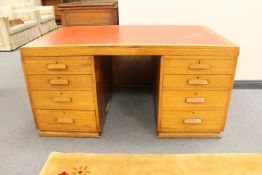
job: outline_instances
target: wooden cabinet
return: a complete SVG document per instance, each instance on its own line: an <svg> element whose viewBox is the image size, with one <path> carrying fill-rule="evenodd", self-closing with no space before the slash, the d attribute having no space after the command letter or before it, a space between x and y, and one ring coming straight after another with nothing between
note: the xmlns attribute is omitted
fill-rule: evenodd
<svg viewBox="0 0 262 175"><path fill-rule="evenodd" d="M101 85L106 86L107 80L104 76L108 74L105 69L100 69L101 73L100 74L99 83L96 83L95 64L94 57L90 56L64 56L62 57L23 57L23 63L24 71L27 82L28 92L30 96L32 108L37 126L40 131L40 135L51 136L67 136L71 135L79 137L99 137L101 133L110 95L109 93L105 94L100 91ZM105 57L104 64L108 64ZM99 98L105 99L101 103Z"/></svg>
<svg viewBox="0 0 262 175"><path fill-rule="evenodd" d="M118 25L118 5L117 1L113 0L102 1L98 0L90 0L86 1L79 1L61 4L58 5L58 9L61 13L62 17L62 25L67 26L91 25Z"/></svg>
<svg viewBox="0 0 262 175"><path fill-rule="evenodd" d="M54 6L55 18L57 23L60 24L61 24L62 13L61 12L58 8L58 5L62 3L71 2L78 1L80 0L40 0L42 1L42 5L47 6Z"/></svg>
<svg viewBox="0 0 262 175"><path fill-rule="evenodd" d="M162 56L160 70L160 89L159 93L161 100L159 104L158 132L160 137L219 137L219 134L224 128L231 90L233 82L235 69L237 61L235 57L227 57L211 56L207 57L199 56L188 57L182 56Z"/></svg>

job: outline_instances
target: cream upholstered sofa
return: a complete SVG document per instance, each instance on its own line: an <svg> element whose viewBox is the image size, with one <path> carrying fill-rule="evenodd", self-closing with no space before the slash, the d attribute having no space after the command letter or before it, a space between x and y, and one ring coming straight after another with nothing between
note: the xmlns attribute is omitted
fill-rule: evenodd
<svg viewBox="0 0 262 175"><path fill-rule="evenodd" d="M31 41L36 38L49 32L58 27L55 21L54 8L51 6L34 6L29 3L24 3L22 4L18 4L10 6L0 6L0 51L10 51L15 49ZM12 27L8 21L13 19L21 19L25 24L20 24Z"/></svg>
<svg viewBox="0 0 262 175"><path fill-rule="evenodd" d="M39 23L38 14L37 10L14 10L9 6L1 6L0 9L0 51L10 51L15 49L27 43L40 36L41 36L41 32L39 28ZM9 20L14 19L19 19L19 18L23 20L25 24L21 24L14 26L10 26Z"/></svg>
<svg viewBox="0 0 262 175"><path fill-rule="evenodd" d="M39 25L40 29L42 35L47 33L57 28L57 25L55 21L54 7L52 6L34 6L33 4L29 3L19 3L21 4L12 5L12 9L14 10L25 9L33 9L37 10L38 16Z"/></svg>

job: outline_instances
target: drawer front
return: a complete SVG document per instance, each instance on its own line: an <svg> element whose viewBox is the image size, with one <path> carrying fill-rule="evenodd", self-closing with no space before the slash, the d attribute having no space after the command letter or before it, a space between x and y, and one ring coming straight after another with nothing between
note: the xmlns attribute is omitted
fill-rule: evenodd
<svg viewBox="0 0 262 175"><path fill-rule="evenodd" d="M35 114L38 127L40 130L59 131L97 131L96 120L96 116L94 111L82 111L62 110L35 110Z"/></svg>
<svg viewBox="0 0 262 175"><path fill-rule="evenodd" d="M223 130L225 121L225 112L223 111L210 111L206 110L208 111L163 111L162 113L160 130L166 132L218 132Z"/></svg>
<svg viewBox="0 0 262 175"><path fill-rule="evenodd" d="M165 110L173 110L183 108L225 108L227 103L228 97L228 91L163 91L162 100L162 109Z"/></svg>
<svg viewBox="0 0 262 175"><path fill-rule="evenodd" d="M93 88L93 79L92 75L28 75L28 83L31 90L89 90Z"/></svg>
<svg viewBox="0 0 262 175"><path fill-rule="evenodd" d="M45 109L70 109L89 110L95 110L94 95L93 91L31 91L32 103L32 104L34 108Z"/></svg>
<svg viewBox="0 0 262 175"><path fill-rule="evenodd" d="M91 74L92 72L92 63L91 58L89 59L80 59L82 60L76 59L53 59L47 60L41 59L43 60L37 59L28 59L24 60L24 67L26 71L27 74Z"/></svg>
<svg viewBox="0 0 262 175"><path fill-rule="evenodd" d="M178 89L192 90L197 89L220 89L229 90L231 86L232 82L232 76L230 75L163 75L163 90Z"/></svg>
<svg viewBox="0 0 262 175"><path fill-rule="evenodd" d="M194 59L196 60L179 59L165 58L164 56L163 65L163 74L232 74L234 69L234 61L233 59L223 60L212 60L198 59L200 60Z"/></svg>
<svg viewBox="0 0 262 175"><path fill-rule="evenodd" d="M65 25L73 26L78 25L110 25L114 24L113 20L114 22L113 10L110 9L110 12L107 8L106 12L105 10L101 11L89 9L88 12L80 12L80 11L72 13L64 13L64 17L63 15L64 21L62 22L66 24Z"/></svg>

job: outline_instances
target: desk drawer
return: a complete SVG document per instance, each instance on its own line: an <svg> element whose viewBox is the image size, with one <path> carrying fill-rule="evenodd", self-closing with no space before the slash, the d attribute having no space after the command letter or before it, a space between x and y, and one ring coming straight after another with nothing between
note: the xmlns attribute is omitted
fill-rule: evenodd
<svg viewBox="0 0 262 175"><path fill-rule="evenodd" d="M227 103L228 97L228 91L163 91L162 98L162 109L165 110L178 110L181 108L225 108Z"/></svg>
<svg viewBox="0 0 262 175"><path fill-rule="evenodd" d="M91 74L92 72L92 59L87 57L86 59L40 59L25 59L24 62L24 66L27 74Z"/></svg>
<svg viewBox="0 0 262 175"><path fill-rule="evenodd" d="M28 75L28 83L31 90L89 90L93 88L94 87L93 83L93 79L92 75Z"/></svg>
<svg viewBox="0 0 262 175"><path fill-rule="evenodd" d="M223 111L210 111L206 110L208 111L162 111L161 121L161 125L160 130L166 132L217 132L222 131L224 127L225 117L225 112Z"/></svg>
<svg viewBox="0 0 262 175"><path fill-rule="evenodd" d="M94 95L93 91L31 91L32 103L32 104L34 108L45 109L69 109L88 110L95 110Z"/></svg>
<svg viewBox="0 0 262 175"><path fill-rule="evenodd" d="M94 111L82 111L62 110L35 110L35 115L38 127L40 130L59 131L97 131L96 120L96 116Z"/></svg>
<svg viewBox="0 0 262 175"><path fill-rule="evenodd" d="M234 61L233 59L223 60L217 60L197 59L188 60L186 59L179 59L165 58L164 56L163 65L163 74L232 74L234 69Z"/></svg>
<svg viewBox="0 0 262 175"><path fill-rule="evenodd" d="M64 26L87 26L94 25L92 26L107 25L115 25L118 23L117 20L116 13L117 13L115 9L111 7L104 9L100 7L96 8L98 7L92 8L91 6L91 8L85 11L71 10L63 9L63 15L62 13L63 19L62 21Z"/></svg>
<svg viewBox="0 0 262 175"><path fill-rule="evenodd" d="M200 89L218 89L229 90L231 86L232 82L232 76L230 75L163 75L163 88L164 90L181 89L189 90Z"/></svg>

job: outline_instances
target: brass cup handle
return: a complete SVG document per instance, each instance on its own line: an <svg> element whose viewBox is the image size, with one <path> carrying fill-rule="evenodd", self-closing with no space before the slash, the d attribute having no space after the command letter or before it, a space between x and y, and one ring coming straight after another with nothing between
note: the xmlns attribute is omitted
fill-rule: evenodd
<svg viewBox="0 0 262 175"><path fill-rule="evenodd" d="M209 81L208 80L200 79L189 79L187 83L190 85L208 85L209 83Z"/></svg>
<svg viewBox="0 0 262 175"><path fill-rule="evenodd" d="M205 103L205 101L206 101L204 97L187 97L186 99L186 103Z"/></svg>
<svg viewBox="0 0 262 175"><path fill-rule="evenodd" d="M52 85L69 85L69 80L65 79L53 79L49 81L49 84Z"/></svg>
<svg viewBox="0 0 262 175"><path fill-rule="evenodd" d="M56 103L71 103L72 99L69 97L56 97L52 100Z"/></svg>
<svg viewBox="0 0 262 175"><path fill-rule="evenodd" d="M206 64L202 64L198 63L199 64L193 64L189 65L189 69L194 70L206 70L210 69L210 65Z"/></svg>
<svg viewBox="0 0 262 175"><path fill-rule="evenodd" d="M188 119L184 119L183 122L185 124L200 124L204 121L200 118L186 118Z"/></svg>
<svg viewBox="0 0 262 175"><path fill-rule="evenodd" d="M70 118L57 118L56 121L57 124L73 124L74 122L74 120Z"/></svg>
<svg viewBox="0 0 262 175"><path fill-rule="evenodd" d="M68 67L64 64L48 64L47 67L48 70L64 70Z"/></svg>

